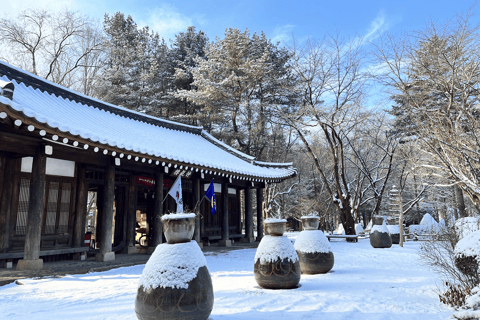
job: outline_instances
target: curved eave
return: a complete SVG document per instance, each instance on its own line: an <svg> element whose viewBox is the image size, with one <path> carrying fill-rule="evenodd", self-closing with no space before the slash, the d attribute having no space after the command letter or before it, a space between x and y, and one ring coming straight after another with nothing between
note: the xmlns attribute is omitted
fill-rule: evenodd
<svg viewBox="0 0 480 320"><path fill-rule="evenodd" d="M184 131L196 134L201 134L202 128L158 118L111 104L79 93L64 87L6 63L0 60L0 76L4 75L11 81L21 83L34 89L39 90L44 93L50 94L62 99L66 99L95 108L137 121L159 126L170 129Z"/></svg>
<svg viewBox="0 0 480 320"><path fill-rule="evenodd" d="M230 170L192 163L188 162L134 150L116 145L93 140L74 133L67 130L62 130L61 124L57 126L44 122L38 120L35 116L22 111L19 105L15 106L15 102L10 101L4 97L0 97L0 122L11 122L13 126L19 129L24 128L29 131L40 136L45 140L82 149L86 152L97 153L103 153L106 157L113 156L126 160L134 162L140 162L146 164L167 166L171 168L216 174L223 177L231 177L235 179L242 180L264 182L279 182L292 177L296 176L296 171L293 167L283 168L284 174L270 175L246 174ZM16 119L22 122L20 126L15 126ZM29 125L35 128L31 131L28 129Z"/></svg>

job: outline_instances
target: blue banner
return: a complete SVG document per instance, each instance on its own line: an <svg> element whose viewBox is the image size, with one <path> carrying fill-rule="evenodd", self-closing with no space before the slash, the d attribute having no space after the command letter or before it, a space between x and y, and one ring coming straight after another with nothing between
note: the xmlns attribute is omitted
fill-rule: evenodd
<svg viewBox="0 0 480 320"><path fill-rule="evenodd" d="M205 194L205 196L210 202L211 209L212 215L216 212L216 206L215 193L213 180L212 180Z"/></svg>

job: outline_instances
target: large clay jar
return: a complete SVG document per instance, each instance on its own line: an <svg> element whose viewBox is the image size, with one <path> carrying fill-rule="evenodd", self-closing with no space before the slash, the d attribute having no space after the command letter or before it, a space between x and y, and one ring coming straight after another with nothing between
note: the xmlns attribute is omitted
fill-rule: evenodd
<svg viewBox="0 0 480 320"><path fill-rule="evenodd" d="M480 269L479 271L480 254L478 249L478 245L480 242L480 231L475 231L465 236L459 240L455 247L454 254L454 259L455 265L459 271L460 271L466 276L471 279L480 279Z"/></svg>
<svg viewBox="0 0 480 320"><path fill-rule="evenodd" d="M259 286L266 289L291 289L297 287L300 281L301 273L298 258L292 243L286 236L282 236L286 228L286 220L274 219L265 219L265 230L268 234L263 237L259 245L255 256L254 273L255 279Z"/></svg>
<svg viewBox="0 0 480 320"><path fill-rule="evenodd" d="M400 230L398 225L387 225L388 230L390 234L392 241L393 244L399 244L400 242Z"/></svg>
<svg viewBox="0 0 480 320"><path fill-rule="evenodd" d="M331 245L327 238L321 230L317 230L318 227L319 217L305 216L301 218L304 229L297 237L294 247L299 258L300 267L303 274L319 274L326 273L332 269L334 265L334 255L331 249Z"/></svg>
<svg viewBox="0 0 480 320"><path fill-rule="evenodd" d="M181 319L204 320L208 318L213 308L214 298L212 281L206 265L206 260L197 243L191 240L194 226L190 221L194 221L195 214L173 214L162 217L165 233L168 243L158 245L154 252L148 261L141 275L135 301L135 311L138 319L144 320L163 319Z"/></svg>
<svg viewBox="0 0 480 320"><path fill-rule="evenodd" d="M372 228L370 234L370 244L375 248L390 248L392 245L392 240L385 222L384 223L383 218L379 217L374 217L374 224L375 224Z"/></svg>

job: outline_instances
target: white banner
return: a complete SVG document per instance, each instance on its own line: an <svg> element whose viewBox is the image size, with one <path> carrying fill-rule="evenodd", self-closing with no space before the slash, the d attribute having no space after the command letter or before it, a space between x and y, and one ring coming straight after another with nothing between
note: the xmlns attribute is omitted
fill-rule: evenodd
<svg viewBox="0 0 480 320"><path fill-rule="evenodd" d="M174 198L177 204L177 213L183 213L183 200L182 193L181 180L181 176L179 175L172 186L168 194Z"/></svg>

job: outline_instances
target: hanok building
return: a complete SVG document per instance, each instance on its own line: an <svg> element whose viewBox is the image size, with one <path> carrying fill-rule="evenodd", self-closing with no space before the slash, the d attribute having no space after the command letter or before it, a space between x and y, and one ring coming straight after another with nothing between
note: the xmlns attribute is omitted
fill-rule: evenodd
<svg viewBox="0 0 480 320"><path fill-rule="evenodd" d="M163 200L170 186L179 174L182 178L182 189L185 206L192 210L201 199L212 179L216 184L217 212L212 215L207 201L198 206L194 239L199 243L203 240L218 240L219 245L228 246L232 239L254 242L252 202L252 188L257 190L257 236L262 237L262 191L266 183L274 183L293 177L296 173L291 163L283 164L259 162L214 138L200 127L186 125L149 116L100 101L72 91L0 61L0 264L9 261L17 262L17 269L42 269L44 257L71 257L87 251L95 253L98 262L115 259L115 252L135 253L137 212L145 213L150 247L162 243L161 215L175 210L175 202L171 199ZM95 191L97 196L95 227L96 249L86 246L85 241L88 191Z"/></svg>

